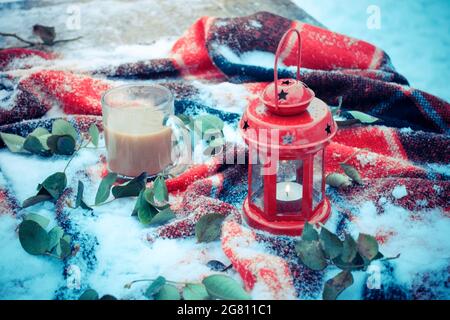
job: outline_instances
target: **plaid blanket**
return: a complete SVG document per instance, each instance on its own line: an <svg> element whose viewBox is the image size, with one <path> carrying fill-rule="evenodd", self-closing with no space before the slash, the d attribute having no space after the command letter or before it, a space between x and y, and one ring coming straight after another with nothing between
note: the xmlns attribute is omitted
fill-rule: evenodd
<svg viewBox="0 0 450 320"><path fill-rule="evenodd" d="M361 173L365 185L340 190L326 188L333 206L332 217L326 226L338 233L361 231L375 234L384 247L400 252L407 250L400 240L411 236L404 223L414 229L428 223L428 237L432 237L437 224L448 226L450 187L448 169L450 157L450 109L447 101L410 87L406 79L396 71L385 52L369 43L298 21L292 21L267 12L260 12L250 16L235 18L202 17L176 42L168 58L129 63L97 69L87 74L49 68L49 61L64 58L55 54L31 49L8 49L0 51L0 89L9 93L1 102L8 105L0 110L0 131L26 135L38 126L51 127L52 120L45 115L56 107L64 112L80 131L86 131L92 121L101 126L101 93L123 81L157 81L169 87L176 96L176 113L192 115L206 113L217 115L235 130L244 107L255 99L273 77L273 65L262 65L250 57L274 53L280 39L287 29L296 27L303 37L301 79L328 105L337 105L342 96L342 110L358 110L381 119L374 125L356 125L341 128L326 150L326 173L340 171L339 163L345 160ZM246 165L223 165L217 157L207 163L195 165L180 175L167 181L168 189L176 200L172 206L178 215L176 220L148 232L147 239L191 237L196 223L204 214L217 213L229 216L222 229L222 248L243 280L247 289L261 292L253 296L273 299L318 298L329 273L312 271L303 266L295 255L293 238L276 237L249 229L241 223L240 212L247 188ZM363 285L367 275L361 275L359 299L434 299L449 298L448 284L449 256L438 242L419 242L410 244L426 251L441 253L432 255L439 263L424 267L420 263L398 260L381 262L379 267L382 277L381 288L371 289ZM64 206L65 199L75 196L69 189L56 204L57 218L63 228L80 244L79 253L66 264L79 264L87 273L95 267L96 241L70 218L70 209ZM0 185L1 213L21 216L20 204L6 180ZM293 36L282 50L281 77L294 77L296 42ZM95 184L106 173L105 158L101 155L97 164L78 173ZM218 104L215 95L229 96L229 110ZM56 298L74 298L74 293L62 289L56 294ZM241 144L227 152L246 152ZM399 196L393 190L405 187L407 194ZM205 87L205 83L214 85L215 90Z"/></svg>

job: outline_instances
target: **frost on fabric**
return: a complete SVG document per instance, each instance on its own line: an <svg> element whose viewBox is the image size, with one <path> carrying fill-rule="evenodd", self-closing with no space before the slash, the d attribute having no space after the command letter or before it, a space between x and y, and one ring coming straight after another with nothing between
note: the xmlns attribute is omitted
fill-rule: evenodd
<svg viewBox="0 0 450 320"><path fill-rule="evenodd" d="M408 195L408 193L406 187L403 185L398 185L393 189L392 194L393 195L395 199L400 199Z"/></svg>
<svg viewBox="0 0 450 320"><path fill-rule="evenodd" d="M383 265L381 271L386 274L381 278L381 285L387 287L394 284L390 283L394 281L404 287L405 294L403 298L423 299L450 298L450 293L446 285L448 278L448 269L450 265L450 244L447 239L450 232L450 221L440 209L423 209L419 211L411 211L388 202L383 205L385 211L379 214L374 203L370 202L363 202L360 207L359 212L353 220L354 224L350 225L350 230L355 237L360 232L375 235L380 243L380 250L387 258L400 254L399 258Z"/></svg>

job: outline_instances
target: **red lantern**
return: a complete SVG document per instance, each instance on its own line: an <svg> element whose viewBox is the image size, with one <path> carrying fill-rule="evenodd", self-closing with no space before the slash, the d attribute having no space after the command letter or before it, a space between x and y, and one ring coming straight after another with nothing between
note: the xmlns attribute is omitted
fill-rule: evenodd
<svg viewBox="0 0 450 320"><path fill-rule="evenodd" d="M300 33L295 29L289 29L281 39L276 53L274 71L274 81L266 87L260 99L249 105L240 122L241 132L249 148L248 195L243 206L245 219L250 226L276 234L293 235L301 235L305 221L312 223L324 222L328 219L331 210L330 203L325 194L324 160L324 149L336 132L336 124L327 105L315 96L313 91L300 81L300 56L301 40ZM297 56L297 79L278 79L277 66L281 48L288 35L292 32L296 33L299 42Z"/></svg>

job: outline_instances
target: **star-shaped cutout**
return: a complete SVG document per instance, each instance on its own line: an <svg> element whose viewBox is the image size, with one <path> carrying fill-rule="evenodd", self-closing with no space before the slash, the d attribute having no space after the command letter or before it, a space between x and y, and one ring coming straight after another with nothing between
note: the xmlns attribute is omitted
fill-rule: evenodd
<svg viewBox="0 0 450 320"><path fill-rule="evenodd" d="M265 115L267 111L267 109L265 105L262 104L260 105L259 106L255 108L256 113L259 115Z"/></svg>
<svg viewBox="0 0 450 320"><path fill-rule="evenodd" d="M327 135L331 134L331 127L328 123L327 126L325 130L327 133Z"/></svg>
<svg viewBox="0 0 450 320"><path fill-rule="evenodd" d="M286 85L290 85L291 83L289 79L281 82L283 83L281 84Z"/></svg>
<svg viewBox="0 0 450 320"><path fill-rule="evenodd" d="M282 91L278 93L278 100L282 100L280 99L286 100L287 94L289 93L285 92L283 91L285 90L280 90Z"/></svg>
<svg viewBox="0 0 450 320"><path fill-rule="evenodd" d="M293 143L294 141L294 136L290 133L285 134L287 135L282 136L282 144L285 145L289 145Z"/></svg>
<svg viewBox="0 0 450 320"><path fill-rule="evenodd" d="M247 120L244 120L244 124L242 129L245 130L246 130L250 127Z"/></svg>

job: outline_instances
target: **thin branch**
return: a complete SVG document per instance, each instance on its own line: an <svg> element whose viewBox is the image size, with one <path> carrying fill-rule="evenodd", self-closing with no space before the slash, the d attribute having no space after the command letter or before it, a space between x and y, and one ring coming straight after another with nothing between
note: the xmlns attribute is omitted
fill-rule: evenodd
<svg viewBox="0 0 450 320"><path fill-rule="evenodd" d="M0 36L7 37L12 37L18 40L27 44L28 45L20 48L25 48L35 46L39 46L46 45L45 43L37 42L30 41L23 38L14 33L8 33L0 32ZM59 43L64 43L78 40L82 38L82 36L79 36L74 38L64 39L57 40L47 45L52 46ZM0 48L0 50L6 49L8 48Z"/></svg>
<svg viewBox="0 0 450 320"><path fill-rule="evenodd" d="M0 32L0 36L8 37L12 37L15 38L20 41L29 44L31 46L38 45L39 43L34 42L24 39L16 34L12 33L8 33Z"/></svg>
<svg viewBox="0 0 450 320"><path fill-rule="evenodd" d="M82 36L78 36L78 37L66 39L57 40L52 43L52 45L59 43L69 42L78 40L82 38Z"/></svg>

